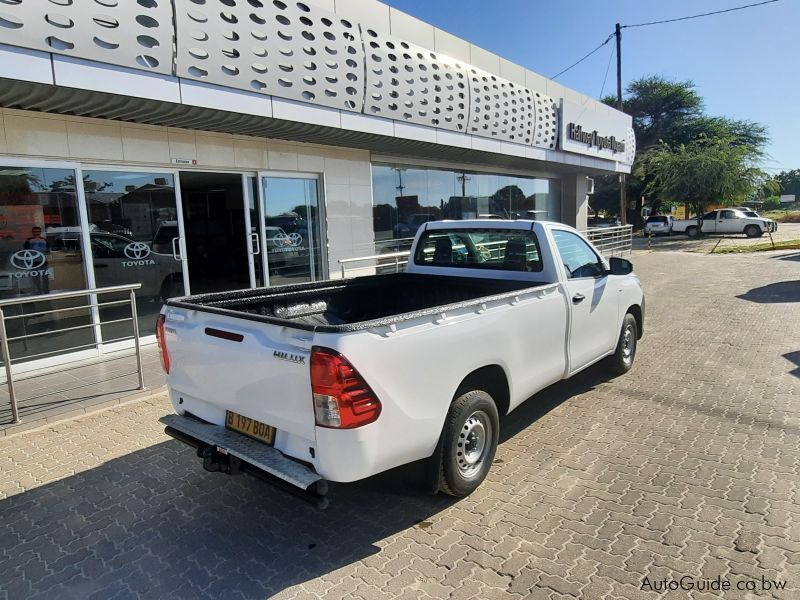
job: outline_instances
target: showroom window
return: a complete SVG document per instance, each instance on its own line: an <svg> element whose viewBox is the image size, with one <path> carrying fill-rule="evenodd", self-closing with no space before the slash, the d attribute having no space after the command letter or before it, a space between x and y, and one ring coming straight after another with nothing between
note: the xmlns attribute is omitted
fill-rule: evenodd
<svg viewBox="0 0 800 600"><path fill-rule="evenodd" d="M143 286L136 292L140 335L153 335L157 315L165 298L183 294L182 262L178 259L176 248L179 233L176 195L173 174L123 171L83 170L83 182L87 205L90 243L96 287L115 286L140 282ZM130 322L103 324L101 331L104 342L119 340L131 335ZM130 306L122 305L101 309L101 321L109 321L130 317ZM102 299L109 302L125 298L125 294L107 296Z"/></svg>
<svg viewBox="0 0 800 600"><path fill-rule="evenodd" d="M6 166L0 165L0 299L18 298L86 288L83 254L79 241L80 227L75 171L67 168L49 168ZM49 300L5 307L8 338L30 337L9 342L13 359L51 356L65 349L93 345L94 337L91 327L91 316L88 310L67 310L54 313L40 314L45 311L84 304L84 299L61 301L55 307ZM76 328L54 335L47 334L52 330Z"/></svg>
<svg viewBox="0 0 800 600"><path fill-rule="evenodd" d="M501 219L512 219L516 218L559 221L561 216L560 181L552 179L538 178L383 164L372 164L373 197L373 222L377 253L408 249L418 229L426 222L447 219L461 220L478 218Z"/></svg>

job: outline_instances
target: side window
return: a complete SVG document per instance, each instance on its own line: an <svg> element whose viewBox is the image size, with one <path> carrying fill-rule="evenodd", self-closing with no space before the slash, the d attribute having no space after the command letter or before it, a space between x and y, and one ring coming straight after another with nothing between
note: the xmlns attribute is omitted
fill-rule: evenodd
<svg viewBox="0 0 800 600"><path fill-rule="evenodd" d="M720 218L723 219L735 219L736 215L734 211L730 210L722 210L724 211L720 211Z"/></svg>
<svg viewBox="0 0 800 600"><path fill-rule="evenodd" d="M566 269L569 278L596 277L604 274L604 265L598 256L586 242L579 236L571 232L557 229L552 231L559 254Z"/></svg>
<svg viewBox="0 0 800 600"><path fill-rule="evenodd" d="M703 220L715 220L717 215L716 211L711 211L702 217Z"/></svg>

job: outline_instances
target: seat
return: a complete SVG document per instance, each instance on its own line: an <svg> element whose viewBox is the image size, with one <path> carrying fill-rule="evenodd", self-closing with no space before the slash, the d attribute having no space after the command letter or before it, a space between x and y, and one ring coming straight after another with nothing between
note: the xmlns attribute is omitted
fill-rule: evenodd
<svg viewBox="0 0 800 600"><path fill-rule="evenodd" d="M442 237L437 239L435 244L432 263L434 264L452 264L452 243L449 237Z"/></svg>
<svg viewBox="0 0 800 600"><path fill-rule="evenodd" d="M504 270L525 271L528 269L527 258L527 246L525 240L519 239L512 239L507 242L505 248L503 266Z"/></svg>

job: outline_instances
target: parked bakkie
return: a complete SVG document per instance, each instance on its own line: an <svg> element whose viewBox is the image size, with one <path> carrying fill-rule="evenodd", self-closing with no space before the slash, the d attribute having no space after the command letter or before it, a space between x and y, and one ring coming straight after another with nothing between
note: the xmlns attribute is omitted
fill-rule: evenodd
<svg viewBox="0 0 800 600"><path fill-rule="evenodd" d="M698 218L675 220L672 225L672 232L686 233L688 237L696 237L701 234L744 234L748 237L761 237L764 233L777 231L777 221L761 217L749 217L740 210L727 208L713 210Z"/></svg>
<svg viewBox="0 0 800 600"><path fill-rule="evenodd" d="M206 469L234 473L244 470L306 494L325 506L326 481L351 482L424 458L433 488L458 497L470 494L485 479L496 453L502 417L542 389L603 359L615 374L630 370L643 329L645 303L642 289L629 261L617 257L606 261L578 231L557 222L488 220L424 222L415 236L407 272L170 299L162 310L157 327L172 405L177 413L161 418L168 434L197 448Z"/></svg>

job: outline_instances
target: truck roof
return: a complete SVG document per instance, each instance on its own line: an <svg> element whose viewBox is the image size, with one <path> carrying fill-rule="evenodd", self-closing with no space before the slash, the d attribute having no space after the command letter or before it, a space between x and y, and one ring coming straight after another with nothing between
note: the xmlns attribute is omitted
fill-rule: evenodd
<svg viewBox="0 0 800 600"><path fill-rule="evenodd" d="M425 230L446 229L452 229L456 228L461 229L476 228L509 229L532 230L534 223L543 224L556 223L547 221L536 221L528 219L470 219L468 220L444 220L428 222L425 226Z"/></svg>

